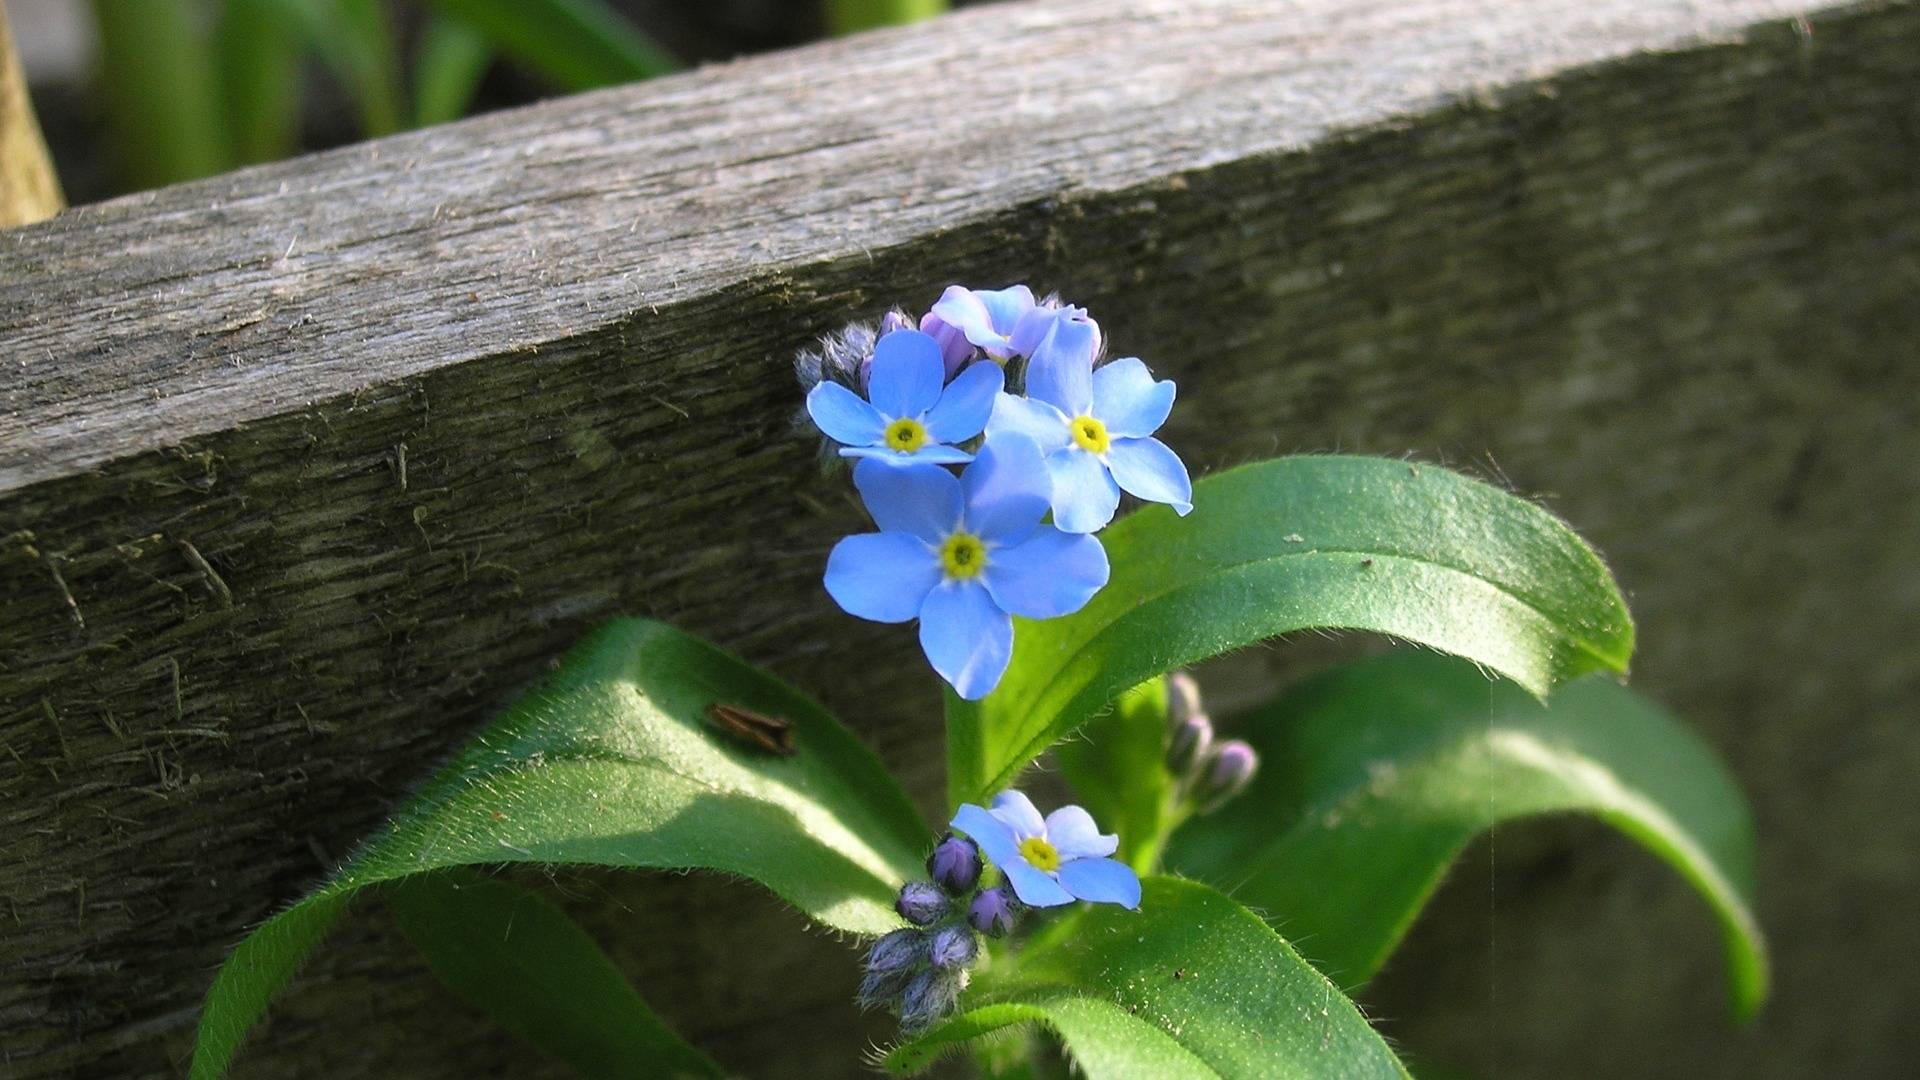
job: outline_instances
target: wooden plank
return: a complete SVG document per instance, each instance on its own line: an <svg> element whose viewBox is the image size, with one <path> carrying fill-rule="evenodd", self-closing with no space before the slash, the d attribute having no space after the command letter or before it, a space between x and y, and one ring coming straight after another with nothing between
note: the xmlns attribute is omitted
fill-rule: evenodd
<svg viewBox="0 0 1920 1080"><path fill-rule="evenodd" d="M1806 805L1826 780L1799 748L1838 715L1890 717L1920 694L1920 660L1895 649L1919 588L1914 283L1920 280L1915 4L1822 5L1809 0L1321 0L1293 3L1077 2L1011 5L463 123L74 211L0 239L0 967L0 1060L17 1076L171 1074L211 968L241 931L309 884L443 754L588 625L620 611L661 615L768 663L828 700L924 792L939 791L936 704L905 635L838 615L817 588L826 547L857 520L842 483L817 477L785 360L812 335L897 301L923 306L949 281L1031 281L1089 302L1114 339L1183 383L1172 439L1202 468L1298 447L1407 451L1497 463L1596 538L1632 591L1646 642L1637 677L1703 722L1760 797L1783 978L1802 988L1760 1038L1640 1039L1715 986L1698 913L1619 900L1609 912L1692 964L1654 994L1620 961L1609 1026L1503 1034L1502 1061L1564 1074L1596 1059L1756 1075L1843 1035L1862 1068L1916 1049L1903 1017L1831 1003L1920 991L1893 931L1831 924L1829 880L1850 875L1913 886L1920 872L1833 851L1826 836L1867 832L1903 794L1916 746L1888 725L1848 753L1849 798ZM744 1072L833 1074L865 1034L848 1012L851 954L733 887L587 877L579 907L681 1025ZM244 1062L259 1075L441 1074L542 1068L441 998L377 916L328 951ZM1555 942L1612 975L1618 941L1550 925Z"/></svg>

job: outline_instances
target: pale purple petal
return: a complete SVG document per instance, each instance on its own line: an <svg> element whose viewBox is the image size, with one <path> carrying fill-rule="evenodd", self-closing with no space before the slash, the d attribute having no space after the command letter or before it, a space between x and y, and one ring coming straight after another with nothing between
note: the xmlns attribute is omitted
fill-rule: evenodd
<svg viewBox="0 0 1920 1080"><path fill-rule="evenodd" d="M1170 448L1154 438L1126 438L1113 441L1106 456L1113 478L1123 490L1143 500L1170 504L1181 517L1192 511L1192 485L1185 466Z"/></svg>
<svg viewBox="0 0 1920 1080"><path fill-rule="evenodd" d="M1023 284L1018 284L1002 290L975 290L974 294L989 313L991 323L996 333L1003 337L1010 336L1023 316L1035 307L1035 299L1029 287Z"/></svg>
<svg viewBox="0 0 1920 1080"><path fill-rule="evenodd" d="M1055 525L1063 531L1077 533L1092 533L1104 527L1111 521L1119 502L1119 489L1103 463L1095 456L1076 447L1052 453L1046 460L1053 487L1051 501Z"/></svg>
<svg viewBox="0 0 1920 1080"><path fill-rule="evenodd" d="M1055 406L1070 418L1088 414L1092 406L1092 373L1093 353L1097 330L1091 324L1056 318L1051 330L1033 354L1027 367L1026 386L1028 396Z"/></svg>
<svg viewBox="0 0 1920 1080"><path fill-rule="evenodd" d="M1072 903L1076 898L1053 877L1036 869L1023 859L1018 859L1000 867L1022 902L1033 907L1053 907Z"/></svg>
<svg viewBox="0 0 1920 1080"><path fill-rule="evenodd" d="M907 534L890 532L851 535L838 542L830 554L824 580L827 591L844 610L853 615L878 622L896 623L909 621L919 615L928 594L942 577L937 553L920 540Z"/></svg>
<svg viewBox="0 0 1920 1080"><path fill-rule="evenodd" d="M911 453L905 453L882 446L841 448L838 452L841 457L869 459L891 466L917 466L963 464L971 462L975 456L955 447L930 443Z"/></svg>
<svg viewBox="0 0 1920 1080"><path fill-rule="evenodd" d="M920 330L933 337L941 347L944 368L947 378L951 379L966 361L973 357L975 348L962 331L930 312L920 320Z"/></svg>
<svg viewBox="0 0 1920 1080"><path fill-rule="evenodd" d="M1155 381L1142 361L1136 358L1123 358L1097 368L1092 375L1093 415L1102 422L1111 437L1143 437L1151 435L1166 421L1175 397L1175 384L1170 380Z"/></svg>
<svg viewBox="0 0 1920 1080"><path fill-rule="evenodd" d="M940 348L933 338L918 331L900 330L879 339L875 347L868 396L873 406L888 419L907 417L917 418L933 407L938 400L945 380Z"/></svg>
<svg viewBox="0 0 1920 1080"><path fill-rule="evenodd" d="M992 545L1018 544L1033 531L1049 508L1051 479L1039 450L1030 440L1015 434L1004 434L987 438L975 460L961 475L965 506L963 515L964 527Z"/></svg>
<svg viewBox="0 0 1920 1080"><path fill-rule="evenodd" d="M991 804L991 813L1011 830L1017 841L1045 836L1045 822L1032 801L1017 789L1008 789L995 796Z"/></svg>
<svg viewBox="0 0 1920 1080"><path fill-rule="evenodd" d="M971 344L1005 356L1009 350L1008 336L1015 327L1021 315L1034 306L1031 291L1023 284L1004 290L970 290L957 286L950 286L929 312L944 323L960 330Z"/></svg>
<svg viewBox="0 0 1920 1080"><path fill-rule="evenodd" d="M1052 327L1053 322L1062 315L1058 309L1035 307L1022 314L1008 336L1009 351L1015 356L1029 356L1041 343Z"/></svg>
<svg viewBox="0 0 1920 1080"><path fill-rule="evenodd" d="M1039 619L1056 617L1079 610L1108 582L1110 564L1101 543L1091 535L1066 533L1051 525L1040 525L1021 544L993 550L982 576L997 605L1014 615Z"/></svg>
<svg viewBox="0 0 1920 1080"><path fill-rule="evenodd" d="M1057 809L1046 817L1047 838L1064 861L1110 856L1117 850L1118 838L1113 834L1101 835L1089 812L1076 805L1067 805Z"/></svg>
<svg viewBox="0 0 1920 1080"><path fill-rule="evenodd" d="M1070 442L1069 418L1050 404L1001 392L996 398L994 408L986 429L989 440L1003 433L1016 433L1032 439L1045 455L1067 446Z"/></svg>
<svg viewBox="0 0 1920 1080"><path fill-rule="evenodd" d="M919 638L924 652L931 664L963 700L979 700L992 690L1004 672L1010 659L1013 635L1011 617L996 607L986 589L978 581L958 582L949 581L932 588L920 610Z"/></svg>
<svg viewBox="0 0 1920 1080"><path fill-rule="evenodd" d="M969 367L949 384L924 419L927 432L936 442L953 444L962 442L980 434L986 426L1004 382L1004 375L999 366L991 363L981 363Z"/></svg>
<svg viewBox="0 0 1920 1080"><path fill-rule="evenodd" d="M1141 897L1141 883L1136 873L1127 866L1109 858L1087 858L1062 863L1057 874L1059 884L1076 898L1090 902L1113 903L1132 909L1138 908Z"/></svg>
<svg viewBox="0 0 1920 1080"><path fill-rule="evenodd" d="M829 381L821 381L807 394L806 405L810 417L827 437L845 445L864 446L876 444L882 440L887 421L873 406L845 387Z"/></svg>
<svg viewBox="0 0 1920 1080"><path fill-rule="evenodd" d="M854 482L869 512L882 531L908 533L930 544L938 545L960 522L963 503L960 483L950 472L933 464L901 469L870 458L859 461L854 470Z"/></svg>
<svg viewBox="0 0 1920 1080"><path fill-rule="evenodd" d="M973 804L962 804L949 825L972 839L979 847L989 862L998 867L1003 867L1020 857L1017 850L1018 840L1014 834L1004 823L985 809Z"/></svg>

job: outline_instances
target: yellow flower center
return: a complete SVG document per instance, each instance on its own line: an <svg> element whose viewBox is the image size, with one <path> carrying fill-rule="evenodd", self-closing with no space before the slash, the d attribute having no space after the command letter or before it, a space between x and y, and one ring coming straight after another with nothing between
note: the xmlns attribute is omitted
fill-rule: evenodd
<svg viewBox="0 0 1920 1080"><path fill-rule="evenodd" d="M1057 870L1061 861L1057 850L1043 837L1031 837L1021 842L1018 847L1020 854L1035 868L1044 872L1053 872Z"/></svg>
<svg viewBox="0 0 1920 1080"><path fill-rule="evenodd" d="M1073 439L1083 450L1096 455L1104 454L1109 448L1111 441L1103 422L1091 416L1081 416L1071 422L1071 431Z"/></svg>
<svg viewBox="0 0 1920 1080"><path fill-rule="evenodd" d="M892 422L885 430L884 437L886 445L894 451L905 454L915 452L927 442L927 433L925 427L917 420L910 418L900 418Z"/></svg>
<svg viewBox="0 0 1920 1080"><path fill-rule="evenodd" d="M982 541L971 533L955 532L947 537L940 549L940 561L948 578L963 580L973 578L982 572L986 564L986 550Z"/></svg>

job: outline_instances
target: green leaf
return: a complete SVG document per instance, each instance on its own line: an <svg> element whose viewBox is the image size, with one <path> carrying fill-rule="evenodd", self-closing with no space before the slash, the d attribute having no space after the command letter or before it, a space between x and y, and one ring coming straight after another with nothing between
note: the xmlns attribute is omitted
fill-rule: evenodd
<svg viewBox="0 0 1920 1080"><path fill-rule="evenodd" d="M1157 678L1123 693L1113 710L1090 721L1075 738L1061 743L1055 750L1061 775L1072 785L1079 803L1105 828L1113 829L1120 838L1115 857L1142 873L1150 871L1157 860L1165 832L1170 826L1173 780L1165 766L1167 743L1167 690L1165 680Z"/></svg>
<svg viewBox="0 0 1920 1080"><path fill-rule="evenodd" d="M232 167L233 157L227 137L217 78L219 72L211 42L184 5L146 0L92 0L100 50L98 72L122 170L130 182L139 187L153 187L217 173Z"/></svg>
<svg viewBox="0 0 1920 1080"><path fill-rule="evenodd" d="M891 1051L885 1065L897 1072L918 1071L955 1046L1016 1024L1044 1023L1056 1031L1083 1074L1090 1078L1284 1078L1404 1077L1407 1073L1349 1000L1251 912L1202 884L1167 878L1148 878L1138 913L1100 904L1060 919L1020 950L1004 974L992 967L968 1001L978 1006Z"/></svg>
<svg viewBox="0 0 1920 1080"><path fill-rule="evenodd" d="M829 29L833 34L846 34L882 26L906 24L937 16L948 9L948 0L828 0L827 9Z"/></svg>
<svg viewBox="0 0 1920 1080"><path fill-rule="evenodd" d="M1351 989L1374 976L1469 840L1497 824L1536 815L1573 812L1596 815L1672 865L1708 901L1724 928L1734 1010L1750 1017L1766 995L1767 967L1761 933L1752 914L1754 835L1745 800L1713 752L1676 721L1607 677L1590 677L1563 687L1544 705L1509 682L1490 680L1471 664L1412 651L1370 659L1312 679L1251 718L1240 732L1260 750L1263 768L1248 791L1214 815L1194 820L1176 834L1167 854L1169 865L1222 887L1309 946L1315 965Z"/></svg>
<svg viewBox="0 0 1920 1080"><path fill-rule="evenodd" d="M600 0L428 0L433 7L482 31L498 48L568 90L581 90L649 78L676 70L679 66L670 53L645 35L616 10Z"/></svg>
<svg viewBox="0 0 1920 1080"><path fill-rule="evenodd" d="M299 38L273 0L223 0L215 45L229 130L238 163L251 163L276 160L294 153L298 145L302 58Z"/></svg>
<svg viewBox="0 0 1920 1080"><path fill-rule="evenodd" d="M1234 469L1199 481L1189 518L1157 505L1128 516L1101 535L1114 569L1109 583L1080 613L1044 622L1019 621L1011 666L995 691L977 704L947 698L951 802L984 802L1062 735L1085 721L1125 689L1163 672L1280 634L1311 628L1359 629L1389 634L1474 660L1543 695L1557 683L1596 669L1624 670L1632 648L1633 628L1624 603L1600 559L1558 519L1531 503L1441 468L1376 457L1288 457Z"/></svg>
<svg viewBox="0 0 1920 1080"><path fill-rule="evenodd" d="M488 727L396 815L394 822L323 887L272 919L243 941L218 973L203 1011L192 1070L195 1080L222 1076L247 1030L360 889L446 867L508 862L709 869L754 879L823 925L854 934L874 935L899 926L891 904L899 883L918 873L929 836L903 791L857 738L798 692L701 640L658 623L628 619L602 628L570 653L552 680ZM716 733L703 714L714 703L732 704L791 721L795 756L770 755Z"/></svg>
<svg viewBox="0 0 1920 1080"><path fill-rule="evenodd" d="M492 47L480 32L461 20L439 15L429 16L416 52L414 78L415 126L424 127L457 120L466 113L493 59Z"/></svg>
<svg viewBox="0 0 1920 1080"><path fill-rule="evenodd" d="M459 869L412 876L389 884L382 891L408 938L419 948L438 977L456 994L487 1012L496 1023L572 1066L584 1077L630 1077L643 1061L651 1077L704 1078L725 1075L715 1063L678 1037L647 1005L586 932L543 897L509 883Z"/></svg>

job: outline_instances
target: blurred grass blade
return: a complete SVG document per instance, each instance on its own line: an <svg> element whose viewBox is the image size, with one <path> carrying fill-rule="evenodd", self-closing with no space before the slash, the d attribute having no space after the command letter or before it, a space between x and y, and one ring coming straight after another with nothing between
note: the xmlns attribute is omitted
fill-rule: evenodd
<svg viewBox="0 0 1920 1080"><path fill-rule="evenodd" d="M828 0L827 8L829 29L833 34L845 34L882 26L907 24L936 16L948 10L948 0Z"/></svg>
<svg viewBox="0 0 1920 1080"><path fill-rule="evenodd" d="M271 9L315 52L353 102L360 117L363 134L368 138L400 131L407 116L399 57L392 26L381 0L258 0Z"/></svg>
<svg viewBox="0 0 1920 1080"><path fill-rule="evenodd" d="M322 887L269 921L242 942L216 975L202 1014L191 1074L195 1080L222 1076L249 1028L361 888L445 868L506 861L711 870L753 879L829 929L874 936L900 925L891 905L900 882L919 872L929 835L903 791L859 739L795 690L699 639L650 621L626 620L602 628L569 653L553 678L489 725L398 814L390 825ZM704 715L717 702L789 720L796 752L790 757L767 753L717 734Z"/></svg>
<svg viewBox="0 0 1920 1080"><path fill-rule="evenodd" d="M496 1023L565 1062L586 1078L629 1078L644 1066L648 1075L677 1080L720 1077L723 1070L666 1026L583 929L541 896L504 881L459 869L405 877L381 890L407 936L418 947L442 982L459 996L485 1011Z"/></svg>
<svg viewBox="0 0 1920 1080"><path fill-rule="evenodd" d="M208 26L202 25L189 5L151 0L93 0L99 46L99 74L122 168L129 182L140 187L153 187L222 172L232 166Z"/></svg>
<svg viewBox="0 0 1920 1080"><path fill-rule="evenodd" d="M1596 676L1565 685L1545 705L1510 683L1489 679L1470 663L1411 651L1370 659L1311 680L1248 719L1238 731L1261 751L1263 766L1249 791L1212 816L1196 819L1177 832L1167 854L1168 866L1224 888L1310 947L1313 961L1344 987L1358 987L1375 975L1469 840L1500 823L1543 814L1574 812L1597 816L1665 860L1705 897L1723 926L1734 1011L1750 1017L1766 995L1767 965L1761 933L1752 913L1754 836L1745 800L1716 755L1680 724L1609 678Z"/></svg>
<svg viewBox="0 0 1920 1080"><path fill-rule="evenodd" d="M235 158L240 165L275 160L294 154L298 146L303 52L298 26L287 19L276 0L223 0L216 43L222 91Z"/></svg>
<svg viewBox="0 0 1920 1080"><path fill-rule="evenodd" d="M1564 523L1530 502L1438 467L1380 458L1308 455L1255 463L1202 479L1195 487L1195 510L1186 519L1159 505L1131 514L1100 534L1113 568L1110 583L1074 615L1041 622L1018 620L1012 663L995 692L972 704L948 695L950 801L983 803L1056 741L1132 686L1171 669L1284 633L1313 628L1363 629L1388 634L1472 659L1543 695L1555 684L1593 670L1625 670L1634 635L1624 601L1601 560Z"/></svg>
<svg viewBox="0 0 1920 1080"><path fill-rule="evenodd" d="M895 1072L921 1071L949 1050L1014 1025L1042 1023L1056 1031L1079 1070L1091 1080L1246 1078L1250 1080L1406 1077L1403 1067L1350 1001L1251 912L1202 884L1168 878L1147 878L1139 912L1093 904L1044 928L1020 950L1018 964L988 968L964 1001L970 1010L889 1052L884 1063Z"/></svg>
<svg viewBox="0 0 1920 1080"><path fill-rule="evenodd" d="M567 90L581 90L645 79L678 69L675 58L602 0L428 0L430 5L449 16L465 22L482 32L497 48Z"/></svg>
<svg viewBox="0 0 1920 1080"><path fill-rule="evenodd" d="M432 15L427 21L417 50L414 67L414 123L416 127L426 127L459 119L466 114L493 60L493 49L483 34L465 21L441 15Z"/></svg>
<svg viewBox="0 0 1920 1080"><path fill-rule="evenodd" d="M1153 870L1165 831L1171 828L1173 781L1165 766L1167 742L1167 691L1165 679L1156 678L1123 694L1110 712L1092 719L1078 734L1054 748L1061 775L1073 788L1078 800L1104 828L1118 833L1119 847L1114 856L1143 874Z"/></svg>

